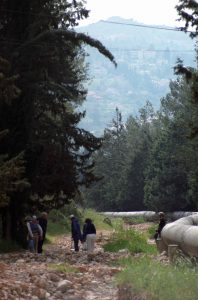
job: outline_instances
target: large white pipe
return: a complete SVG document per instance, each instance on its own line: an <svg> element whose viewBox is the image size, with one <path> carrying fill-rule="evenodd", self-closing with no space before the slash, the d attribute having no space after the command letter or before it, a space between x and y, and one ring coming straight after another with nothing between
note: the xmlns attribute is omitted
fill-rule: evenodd
<svg viewBox="0 0 198 300"><path fill-rule="evenodd" d="M167 216L168 217L175 220L176 218L176 221L167 224L163 229L161 234L162 240L166 248L168 248L168 245L172 245L174 244L179 246L179 248L183 250L187 255L198 257L198 212L183 212L177 211L179 212L168 213ZM148 220L153 220L159 215L152 211L137 211L135 212L102 212L103 215L111 217L142 217Z"/></svg>
<svg viewBox="0 0 198 300"><path fill-rule="evenodd" d="M158 213L157 213L153 211L131 211L129 212L101 212L101 214L102 214L109 217L142 217L146 220L151 221L155 221L159 219ZM166 213L166 215L167 219L176 220L182 217L185 217L193 214L197 214L197 212L184 212L178 211L176 212Z"/></svg>
<svg viewBox="0 0 198 300"><path fill-rule="evenodd" d="M103 215L111 217L143 217L144 219L151 220L156 219L157 215L156 212L152 211L134 211L132 212L102 212Z"/></svg>
<svg viewBox="0 0 198 300"><path fill-rule="evenodd" d="M163 229L161 235L162 239L166 246L173 244L174 244L178 245L187 255L198 257L198 213L185 217L181 218L174 222L167 224Z"/></svg>

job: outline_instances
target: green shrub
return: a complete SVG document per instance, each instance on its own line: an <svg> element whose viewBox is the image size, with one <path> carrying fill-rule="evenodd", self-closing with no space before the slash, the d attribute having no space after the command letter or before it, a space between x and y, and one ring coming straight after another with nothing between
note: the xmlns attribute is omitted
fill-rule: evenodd
<svg viewBox="0 0 198 300"><path fill-rule="evenodd" d="M150 228L149 226L148 233L148 238L152 239L153 237L154 239L154 235L158 226L159 225L156 224L152 225Z"/></svg>
<svg viewBox="0 0 198 300"><path fill-rule="evenodd" d="M113 252L117 252L122 249L126 249L131 253L156 253L156 249L155 245L148 245L146 235L140 233L133 229L131 229L125 230L120 228L114 235L112 240L104 245L104 250L106 251Z"/></svg>

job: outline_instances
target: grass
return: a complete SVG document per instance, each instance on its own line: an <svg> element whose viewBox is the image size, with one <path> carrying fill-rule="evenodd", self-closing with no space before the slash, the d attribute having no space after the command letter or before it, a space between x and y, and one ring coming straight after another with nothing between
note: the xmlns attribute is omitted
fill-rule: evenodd
<svg viewBox="0 0 198 300"><path fill-rule="evenodd" d="M117 252L122 249L126 249L131 253L151 253L153 254L157 252L156 247L155 245L149 245L147 242L147 238L146 234L139 233L139 232L133 229L123 230L125 229L119 229L114 235L113 240L112 240L104 245L104 250L106 251L113 252Z"/></svg>
<svg viewBox="0 0 198 300"><path fill-rule="evenodd" d="M153 261L147 257L139 259L129 259L121 262L121 265L126 266L125 270L118 275L117 279L119 284L127 284L133 287L133 292L138 293L142 293L143 290L148 296L148 299L153 300L168 300L179 300L183 299L188 300L197 300L198 288L197 282L198 278L198 267L193 268L183 267L182 268L171 265L166 266L159 263Z"/></svg>
<svg viewBox="0 0 198 300"><path fill-rule="evenodd" d="M69 225L67 223L62 220L54 222L50 219L49 219L48 223L46 239L47 242L54 242L56 237L64 234L68 234L70 232Z"/></svg>
<svg viewBox="0 0 198 300"><path fill-rule="evenodd" d="M66 273L75 273L79 272L78 268L72 266L66 263L65 264L63 263L59 264L49 264L48 267L53 270L55 270L59 272Z"/></svg>
<svg viewBox="0 0 198 300"><path fill-rule="evenodd" d="M154 234L155 234L157 227L158 229L158 224L153 224L155 225L151 225L148 230L148 238L151 238L149 239L154 238Z"/></svg>
<svg viewBox="0 0 198 300"><path fill-rule="evenodd" d="M134 217L123 217L124 222L131 225L136 224L141 224L146 222L144 217L142 216L136 216L138 217L132 216Z"/></svg>

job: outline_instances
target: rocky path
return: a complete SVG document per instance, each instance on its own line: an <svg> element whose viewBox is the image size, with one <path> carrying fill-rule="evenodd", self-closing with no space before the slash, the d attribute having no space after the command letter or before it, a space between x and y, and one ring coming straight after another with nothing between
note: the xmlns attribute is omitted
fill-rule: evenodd
<svg viewBox="0 0 198 300"><path fill-rule="evenodd" d="M71 245L71 241L69 236L63 236L56 240L53 244L49 244L45 246L45 250L43 254L33 254L27 251L7 254L0 254L0 300L126 300L139 299L131 295L127 297L127 291L118 290L115 280L115 275L122 269L113 266L112 262L119 258L129 256L128 252L124 250L117 253L112 253L104 252L101 245L109 239L109 232L97 233L98 238L94 255L88 256L86 251L81 250L78 254L70 249ZM128 226L143 232L148 228L149 224L140 224ZM163 255L158 255L153 258L165 263L168 263L167 257ZM154 243L151 239L148 243Z"/></svg>
<svg viewBox="0 0 198 300"><path fill-rule="evenodd" d="M0 300L43 300L47 299L52 300L118 300L118 293L116 285L114 281L114 275L121 270L112 266L111 262L124 254L116 254L104 253L101 247L101 239L99 238L96 245L96 249L94 255L90 257L84 250L77 253L73 252L70 248L71 242L69 236L64 236L51 245L47 245L44 254L40 255L27 252L4 254L0 254Z"/></svg>

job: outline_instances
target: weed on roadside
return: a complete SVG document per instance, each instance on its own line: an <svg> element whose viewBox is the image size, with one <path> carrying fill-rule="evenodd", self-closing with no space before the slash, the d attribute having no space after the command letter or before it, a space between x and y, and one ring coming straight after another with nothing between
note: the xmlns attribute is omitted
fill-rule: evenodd
<svg viewBox="0 0 198 300"><path fill-rule="evenodd" d="M125 229L120 229L120 230L116 232L111 240L103 246L105 251L114 252L118 252L119 250L126 249L131 253L156 253L156 246L154 245L149 245L147 242L147 238L145 234L140 233L137 231L133 229L123 230Z"/></svg>
<svg viewBox="0 0 198 300"><path fill-rule="evenodd" d="M132 258L119 263L126 267L124 271L118 274L117 279L118 284L125 285L125 284L130 285L135 293L140 293L143 291L149 296L149 300L155 300L153 299L164 300L179 300L183 299L188 300L197 300L198 288L197 284L198 276L198 268L194 268L193 270L183 266L182 269L174 265L164 265L158 262L155 262L151 259L147 257L144 257L140 259Z"/></svg>
<svg viewBox="0 0 198 300"><path fill-rule="evenodd" d="M49 269L55 270L63 273L76 273L80 271L77 268L65 263L61 263L59 264L50 264L48 265Z"/></svg>

